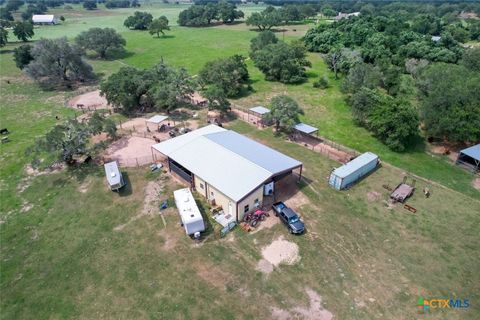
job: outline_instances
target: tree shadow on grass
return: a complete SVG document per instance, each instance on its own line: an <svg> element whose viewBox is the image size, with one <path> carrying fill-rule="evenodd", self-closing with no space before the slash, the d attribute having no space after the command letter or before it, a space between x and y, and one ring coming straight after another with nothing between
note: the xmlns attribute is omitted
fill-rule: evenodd
<svg viewBox="0 0 480 320"><path fill-rule="evenodd" d="M172 39L177 37L175 35L165 34L167 35L162 35L159 37L155 36L151 38L154 39L160 39L158 40L165 39Z"/></svg>

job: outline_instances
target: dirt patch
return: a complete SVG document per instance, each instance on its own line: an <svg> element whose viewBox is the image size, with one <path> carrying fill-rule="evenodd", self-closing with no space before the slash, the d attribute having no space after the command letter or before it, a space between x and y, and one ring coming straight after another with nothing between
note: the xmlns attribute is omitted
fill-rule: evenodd
<svg viewBox="0 0 480 320"><path fill-rule="evenodd" d="M141 212L135 216L129 219L126 223L119 225L114 228L114 231L122 231L126 226L135 221L145 216L149 215L160 214L159 205L159 196L163 190L163 186L158 182L152 181L147 184L144 191L145 195L143 208Z"/></svg>
<svg viewBox="0 0 480 320"><path fill-rule="evenodd" d="M109 109L113 108L108 104L108 102L105 97L100 96L100 90L96 90L94 91L85 93L77 96L73 98L68 101L68 106L79 109L94 109L92 110L101 109Z"/></svg>
<svg viewBox="0 0 480 320"><path fill-rule="evenodd" d="M24 213L27 212L33 208L33 204L27 203L29 202L24 202L21 207L20 210L20 212Z"/></svg>
<svg viewBox="0 0 480 320"><path fill-rule="evenodd" d="M198 275L201 279L210 285L218 289L226 290L226 286L230 279L231 279L231 275L226 272L215 265L202 263L195 263L195 267Z"/></svg>
<svg viewBox="0 0 480 320"><path fill-rule="evenodd" d="M279 218L274 216L273 211L271 211L269 212L270 216L265 219L264 221L260 221L259 225L258 226L255 230L250 233L253 234L261 230L265 229L269 229L279 223Z"/></svg>
<svg viewBox="0 0 480 320"><path fill-rule="evenodd" d="M309 299L309 303L308 307L296 307L290 310L285 310L280 308L274 307L271 308L271 315L273 319L283 320L290 319L322 320L333 320L333 314L322 306L322 298L318 293L311 289L306 288L306 293Z"/></svg>
<svg viewBox="0 0 480 320"><path fill-rule="evenodd" d="M375 191L372 191L367 193L367 198L369 202L374 202L380 199L381 194Z"/></svg>
<svg viewBox="0 0 480 320"><path fill-rule="evenodd" d="M134 137L125 137L118 140L112 143L107 149L104 155L105 161L114 160L119 161L120 165L127 167L134 167L140 165L145 165L153 162L152 155L151 146L156 143L154 140L146 138L138 137L132 136Z"/></svg>
<svg viewBox="0 0 480 320"><path fill-rule="evenodd" d="M472 183L473 187L478 190L480 190L480 178L475 178Z"/></svg>
<svg viewBox="0 0 480 320"><path fill-rule="evenodd" d="M309 298L309 307L307 308L296 307L292 310L296 313L303 316L304 319L311 320L329 320L333 319L333 314L329 311L323 308L322 303L322 299L320 295L315 291L310 289L306 289L306 292Z"/></svg>
<svg viewBox="0 0 480 320"><path fill-rule="evenodd" d="M261 259L258 263L255 269L263 273L268 274L272 272L273 272L273 265L268 261L264 259Z"/></svg>
<svg viewBox="0 0 480 320"><path fill-rule="evenodd" d="M85 181L79 186L78 191L81 193L87 193L87 192L89 189L92 182L93 181L89 179Z"/></svg>
<svg viewBox="0 0 480 320"><path fill-rule="evenodd" d="M272 267L271 268L275 267L283 263L284 264L292 265L299 261L300 259L298 246L294 243L286 240L281 236L270 244L262 249L262 255L263 259L257 264L257 269L263 272L271 269L266 262L270 263ZM270 271L265 273L272 272Z"/></svg>
<svg viewBox="0 0 480 320"><path fill-rule="evenodd" d="M136 118L129 120L118 125L119 129L125 130L129 130L139 132L145 132L147 131L146 118Z"/></svg>
<svg viewBox="0 0 480 320"><path fill-rule="evenodd" d="M169 251L175 248L177 242L177 238L168 233L165 233L161 234L164 239L164 243L162 249Z"/></svg>
<svg viewBox="0 0 480 320"><path fill-rule="evenodd" d="M91 143L93 144L97 144L101 142L107 141L108 139L108 135L105 133L101 133L96 135L95 135L91 137Z"/></svg>
<svg viewBox="0 0 480 320"><path fill-rule="evenodd" d="M36 168L33 168L29 163L25 168L25 173L29 176L33 176L33 177L50 174L59 172L63 171L66 167L67 166L63 163L57 163L42 171Z"/></svg>

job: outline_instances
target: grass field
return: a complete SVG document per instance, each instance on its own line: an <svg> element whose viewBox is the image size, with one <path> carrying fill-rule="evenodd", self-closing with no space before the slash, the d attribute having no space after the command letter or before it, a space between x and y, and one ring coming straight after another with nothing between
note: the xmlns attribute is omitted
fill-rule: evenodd
<svg viewBox="0 0 480 320"><path fill-rule="evenodd" d="M29 160L24 150L54 125L56 114L63 119L74 114L63 105L68 92L43 92L21 74L12 61L12 44L2 49L0 56L0 123L11 131L11 143L0 145L0 220L1 267L0 278L0 317L4 319L105 318L224 319L263 319L272 317L270 306L291 311L295 306L308 307L307 287L322 296L324 307L334 314L336 319L478 319L480 314L479 238L480 226L480 194L471 187L472 176L450 165L445 159L429 155L420 148L401 155L391 152L363 129L354 126L337 82L330 75L332 87L324 91L313 90L311 82L328 71L318 55L310 54L313 65L308 84L288 86L264 81L262 75L248 62L255 92L234 102L247 106L253 103L265 103L273 94L286 92L299 100L306 110L305 121L318 126L322 135L361 151L372 150L384 160L403 169L385 166L347 192L337 192L327 187L326 178L335 163L300 146L288 143L268 130L259 131L237 120L231 127L304 162L306 182L300 188L308 200L299 210L307 224L308 234L291 238L280 224L252 235L237 229L225 239L218 240L211 234L205 242L198 246L185 236L178 224L177 214L172 207L165 212L166 227L158 215L146 215L130 221L142 211L147 185L153 181L165 186L159 199L169 199L175 184L168 177L151 175L146 168L126 170L130 187L120 196L106 190L102 168L93 167L38 176L28 175L24 170ZM118 28L127 40L128 57L117 61L92 61L95 71L106 76L126 64L141 67L151 66L163 57L169 63L185 67L194 75L208 60L237 53L248 54L248 42L256 33L241 25L200 29L172 28L171 37L156 39L146 33L129 31L122 27L123 20L132 10L97 11L90 13L77 9L67 15L67 25L36 29L37 37L73 36L92 26L112 26ZM419 178L417 189L429 184L433 195L427 200L418 191L408 203L419 210L413 215L399 206L389 210L383 202L387 196L382 184L396 185L405 169L449 187L435 186ZM268 276L254 269L261 257L260 248L282 235L299 246L300 262L291 266L281 266ZM434 310L429 316L418 316L416 308L417 297L470 299L472 306L467 310ZM151 10L168 16L173 23L178 7L156 6ZM121 224L128 224L121 232L113 230ZM374 200L369 197L371 193L379 194ZM287 33L287 40L295 36Z"/></svg>

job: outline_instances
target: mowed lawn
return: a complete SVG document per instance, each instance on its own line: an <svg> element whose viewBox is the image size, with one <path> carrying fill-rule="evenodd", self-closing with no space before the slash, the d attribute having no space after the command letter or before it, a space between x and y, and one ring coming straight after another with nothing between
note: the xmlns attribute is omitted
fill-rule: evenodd
<svg viewBox="0 0 480 320"><path fill-rule="evenodd" d="M431 319L478 319L480 294L479 257L480 205L478 193L470 187L472 176L452 166L440 157L432 157L421 150L399 155L388 150L364 130L353 125L346 105L335 81L327 91L313 90L311 82L328 71L319 56L310 54L313 66L308 83L296 86L287 86L265 81L259 71L248 61L255 93L234 102L247 106L254 103L265 103L272 95L285 92L297 98L306 110L305 121L319 126L320 134L362 151L369 150L379 153L382 159L403 168L383 167L349 191L338 193L327 186L328 173L337 164L300 146L288 143L268 130L258 131L239 121L230 127L305 162L305 182L300 186L308 201L299 209L309 231L303 236L291 238L281 224L251 235L238 229L225 239L215 239L211 234L206 242L196 246L179 226L177 213L172 207L165 212L166 227L158 215L135 217L142 212L147 183L156 180L165 184L160 199L171 198L171 191L177 186L165 177L152 176L147 168L125 170L130 187L120 196L107 190L102 167L94 167L39 176L28 175L24 169L30 159L23 152L56 123L55 116L65 119L74 113L63 106L68 92L44 92L21 75L12 60L11 50L15 45L8 45L0 55L0 124L11 131L11 142L0 146L0 238L1 252L0 273L1 319L89 318L240 319L271 318L273 307L289 311L298 306L309 309L306 289L312 289L322 297L323 306L335 315L335 319L418 319L416 304L418 297L470 299L471 307L467 310L436 310L427 317ZM196 29L173 27L169 37L157 39L145 32L127 31L122 26L124 17L134 10L99 11L86 26L81 22L84 17L72 16L66 35L70 38L94 25L106 26L109 18L127 40L127 57L117 61L91 61L99 74L104 77L124 65L149 67L163 58L173 65L185 67L195 75L206 62L217 57L248 53L249 40L257 34L237 26ZM383 204L388 195L382 184L397 185L406 169L451 187L456 191L417 180L418 190L428 185L433 193L428 200L418 191L408 203L419 211L413 215L400 206L389 209ZM267 276L256 270L262 247L281 236L299 245L300 262L291 266L281 266ZM60 36L62 26L38 28L38 36ZM113 229L127 223L120 232Z"/></svg>

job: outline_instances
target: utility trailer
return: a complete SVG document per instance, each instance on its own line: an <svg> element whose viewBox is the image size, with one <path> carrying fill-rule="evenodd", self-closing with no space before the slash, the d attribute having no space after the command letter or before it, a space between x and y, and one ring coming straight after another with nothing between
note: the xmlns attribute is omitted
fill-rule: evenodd
<svg viewBox="0 0 480 320"><path fill-rule="evenodd" d="M397 202L403 203L407 200L406 199L413 195L415 189L415 185L416 181L412 179L412 183L410 184L407 183L407 177L405 176L402 183L401 183L394 189L390 195L390 198Z"/></svg>

